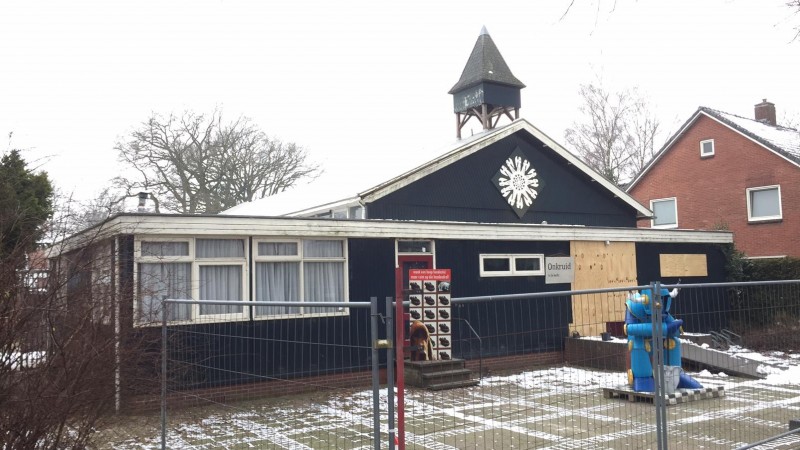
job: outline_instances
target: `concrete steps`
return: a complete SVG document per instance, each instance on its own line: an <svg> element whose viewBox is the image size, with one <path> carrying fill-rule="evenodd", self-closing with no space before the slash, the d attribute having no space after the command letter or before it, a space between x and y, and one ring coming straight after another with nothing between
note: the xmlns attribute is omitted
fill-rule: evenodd
<svg viewBox="0 0 800 450"><path fill-rule="evenodd" d="M465 368L465 360L454 359L453 360L437 361L406 361L404 365L405 369L404 372L407 385L429 389L434 391L474 386L479 385L479 380L472 378L472 371Z"/></svg>

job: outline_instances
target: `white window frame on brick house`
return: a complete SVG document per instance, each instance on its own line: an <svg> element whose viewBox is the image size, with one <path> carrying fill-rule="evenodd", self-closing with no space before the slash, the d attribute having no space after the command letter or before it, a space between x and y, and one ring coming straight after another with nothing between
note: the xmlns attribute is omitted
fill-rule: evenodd
<svg viewBox="0 0 800 450"><path fill-rule="evenodd" d="M700 141L700 154L701 158L705 158L709 157L714 156L715 152L715 144L714 139L708 139ZM706 152L705 149L705 144L710 144L710 152Z"/></svg>
<svg viewBox="0 0 800 450"><path fill-rule="evenodd" d="M663 229L678 228L678 220L677 197L668 197L670 198L652 199L650 202L650 208L654 215L653 219L651 219L651 228ZM656 223L657 217L654 204L659 203L665 203L670 201L673 203L674 213L675 220L674 223L658 224Z"/></svg>
<svg viewBox="0 0 800 450"><path fill-rule="evenodd" d="M479 254L479 269L481 277L494 277L517 276L542 276L545 274L544 269L544 254ZM508 262L508 270L484 270L484 261L488 259L491 260L504 260ZM539 270L530 270L518 269L516 262L524 259L535 259L539 260Z"/></svg>
<svg viewBox="0 0 800 450"><path fill-rule="evenodd" d="M780 185L772 185L768 186L765 186L746 188L746 198L747 206L748 222L758 222L782 220L782 206ZM764 191L774 191L777 195L777 207L778 209L777 214L756 216L752 213L755 206L753 197L756 193Z"/></svg>

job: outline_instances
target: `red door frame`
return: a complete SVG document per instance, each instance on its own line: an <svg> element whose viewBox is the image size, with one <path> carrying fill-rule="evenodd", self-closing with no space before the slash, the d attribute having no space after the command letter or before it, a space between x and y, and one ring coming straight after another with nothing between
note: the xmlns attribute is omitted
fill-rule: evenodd
<svg viewBox="0 0 800 450"><path fill-rule="evenodd" d="M397 261L395 277L395 298L396 302L395 317L395 344L396 366L397 398L397 428L398 450L405 450L404 419L404 370L405 350L407 346L405 334L405 328L407 320L403 303L405 299L404 290L408 289L407 282L405 285L403 280L408 278L408 274L404 272L404 263L414 262L425 263L427 267L416 267L433 269L433 254L410 254L408 255L397 255Z"/></svg>

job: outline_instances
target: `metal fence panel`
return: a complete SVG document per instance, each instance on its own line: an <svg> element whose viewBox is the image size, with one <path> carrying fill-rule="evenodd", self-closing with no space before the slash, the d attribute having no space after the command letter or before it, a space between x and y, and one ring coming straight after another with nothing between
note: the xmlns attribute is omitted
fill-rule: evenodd
<svg viewBox="0 0 800 450"><path fill-rule="evenodd" d="M738 448L782 434L787 431L789 422L800 417L800 365L800 281L732 283L663 286L668 289L681 288L674 302L676 317L684 318L684 368L694 373L704 386L723 388L725 395L717 400L689 403L683 408L675 408L675 414L670 415L668 434L670 445L708 445L723 448ZM800 436L792 434L758 448L800 448Z"/></svg>
<svg viewBox="0 0 800 450"><path fill-rule="evenodd" d="M473 373L474 385L436 391L406 385L404 405L405 436L397 436L400 448L443 449L551 448L572 449L739 448L763 441L762 448L800 448L800 435L783 435L800 410L800 281L783 282L631 286L622 288L509 295L477 298L452 298L450 328L452 355ZM401 343L392 342L391 321L368 309L373 303L349 304L346 311L320 304L326 313L315 317L278 317L262 320L219 321L219 317L187 324L169 321L165 327L166 362L164 399L167 415L165 447L169 448L390 448L396 412L392 391L381 390L377 398L371 388L373 362L386 371L387 382L394 377L385 356L375 359L376 339L402 356ZM684 373L699 382L704 389L657 396L634 392L629 388L630 348L624 313L614 304L648 288L654 291L679 289L676 297L657 298L670 308L662 312L682 321L681 338L671 345L667 328L655 327L645 340L654 361L673 362L679 348ZM669 374L654 366L655 387L667 391ZM457 366L435 379L440 383L456 379ZM374 403L378 398L380 430L376 432ZM425 385L427 378L408 376L404 377Z"/></svg>
<svg viewBox="0 0 800 450"><path fill-rule="evenodd" d="M644 286L613 289L453 299L453 355L466 361L466 367L476 371L483 366L483 377L478 386L441 391L410 387L406 395L406 448L425 448L437 445L452 448L575 448L598 449L637 448L735 448L780 435L765 448L798 448L800 439L797 434L781 436L800 408L800 332L800 280L788 282ZM609 302L623 301L633 291L671 289L678 288L677 297L663 297L671 308L663 313L683 321L683 333L674 344L657 326L645 343L652 349L652 360L674 361L675 347L682 351L683 372L700 383L703 389L670 391L663 366L654 365L655 386L665 391L663 396L630 393L627 372L631 359L622 315L609 317ZM596 317L594 321L573 322L574 317ZM574 315L573 307L588 308Z"/></svg>
<svg viewBox="0 0 800 450"><path fill-rule="evenodd" d="M344 308L333 314L327 313L311 319L303 319L274 316L262 321L222 321L217 317L189 324L168 323L165 327L165 388L163 397L166 407L164 430L165 448L362 448L373 447L375 439L371 394L366 389L372 380L373 352L370 338L372 330L369 303L345 305L302 305L309 312L319 307L327 311ZM276 302L266 302L255 307L279 308ZM182 302L167 302L168 308L180 306ZM223 302L228 308L235 302Z"/></svg>
<svg viewBox="0 0 800 450"><path fill-rule="evenodd" d="M610 318L599 311L608 298L626 297L629 288L591 291L572 291L549 293L453 299L453 353L456 358L466 360L465 366L477 373L482 367L482 378L477 386L439 391L411 387L406 394L406 448L430 448L434 443L442 448L543 448L562 449L585 448L656 448L656 430L655 411L651 403L605 398L603 389L627 384L625 365L628 349L624 338L603 342L600 334L585 335L586 330L606 330ZM598 310L582 317L595 317L596 321L573 323L572 304Z"/></svg>

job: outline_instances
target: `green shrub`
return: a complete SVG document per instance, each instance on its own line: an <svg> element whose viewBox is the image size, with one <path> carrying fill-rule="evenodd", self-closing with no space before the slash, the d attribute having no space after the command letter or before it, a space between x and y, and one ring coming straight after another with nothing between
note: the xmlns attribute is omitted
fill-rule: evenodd
<svg viewBox="0 0 800 450"><path fill-rule="evenodd" d="M800 258L794 258L789 257L783 258L757 260L748 260L744 271L749 281L793 280L800 280Z"/></svg>

